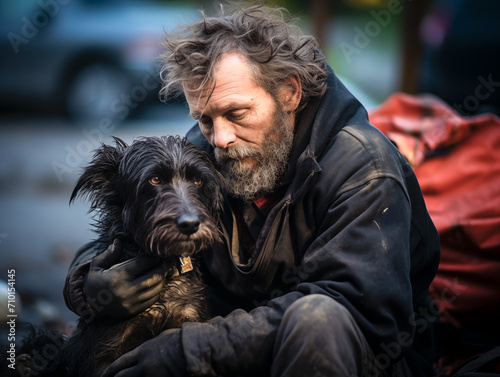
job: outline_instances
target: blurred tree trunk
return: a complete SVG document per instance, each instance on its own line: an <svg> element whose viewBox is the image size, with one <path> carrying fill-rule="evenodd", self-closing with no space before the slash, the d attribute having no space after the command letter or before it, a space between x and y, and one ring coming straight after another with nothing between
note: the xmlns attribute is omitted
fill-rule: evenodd
<svg viewBox="0 0 500 377"><path fill-rule="evenodd" d="M403 13L402 38L402 67L400 81L400 90L406 93L415 94L418 86L419 74L419 69L421 62L422 45L420 33L421 24L431 2L431 0L420 0L407 2L404 7Z"/></svg>
<svg viewBox="0 0 500 377"><path fill-rule="evenodd" d="M321 51L324 53L325 57L328 57L327 53L328 45L328 37L330 36L327 29L331 14L330 12L332 11L335 5L336 0L312 0L312 29L313 35L317 38Z"/></svg>

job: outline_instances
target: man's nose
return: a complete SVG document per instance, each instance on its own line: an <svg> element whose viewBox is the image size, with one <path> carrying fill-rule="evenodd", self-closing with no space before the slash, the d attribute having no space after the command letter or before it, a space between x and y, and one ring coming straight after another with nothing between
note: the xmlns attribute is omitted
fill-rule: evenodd
<svg viewBox="0 0 500 377"><path fill-rule="evenodd" d="M236 141L236 136L234 128L231 124L222 120L214 121L213 130L213 146L219 148L224 149Z"/></svg>

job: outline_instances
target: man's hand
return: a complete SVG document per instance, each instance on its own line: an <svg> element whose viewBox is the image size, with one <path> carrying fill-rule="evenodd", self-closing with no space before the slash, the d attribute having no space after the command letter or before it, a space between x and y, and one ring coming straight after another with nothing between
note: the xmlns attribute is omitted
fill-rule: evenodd
<svg viewBox="0 0 500 377"><path fill-rule="evenodd" d="M98 313L117 318L124 318L136 315L147 309L156 302L164 284L165 271L155 258L143 256L137 257L118 264L122 250L122 246L120 240L115 240L107 250L93 258L90 267L84 286L87 303Z"/></svg>
<svg viewBox="0 0 500 377"><path fill-rule="evenodd" d="M102 377L122 376L133 377L173 377L186 376L186 360L181 345L181 336L180 329L172 329L164 332L139 346L135 349L123 355L109 366L104 372Z"/></svg>

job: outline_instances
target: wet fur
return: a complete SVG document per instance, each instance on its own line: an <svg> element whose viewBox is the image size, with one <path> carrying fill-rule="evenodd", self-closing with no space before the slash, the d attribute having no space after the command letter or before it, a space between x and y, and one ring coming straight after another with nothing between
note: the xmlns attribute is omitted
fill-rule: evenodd
<svg viewBox="0 0 500 377"><path fill-rule="evenodd" d="M97 150L92 161L77 182L71 197L71 202L80 195L90 200L92 212L96 213L95 229L106 244L119 237L126 251L120 258L124 261L140 254L157 256L167 272L166 283L158 301L148 310L130 319L124 320L100 317L87 318L81 317L78 328L62 349L59 361L48 366L38 375L81 376L99 376L102 370L122 355L167 329L177 327L186 321L205 321L211 316L204 292L204 286L196 257L197 253L219 239L217 218L222 206L224 182L206 153L183 138L169 136L160 138L152 137L140 139L129 145L115 137L115 146L103 145ZM176 224L181 215L187 215L199 218L199 230L186 236ZM191 256L194 270L174 277L180 269L179 255ZM35 331L25 345L25 350L37 343L43 343L48 336ZM18 360L23 368L35 368L28 349ZM150 183L151 177L158 177L162 183L156 186ZM202 186L193 184L201 178Z"/></svg>

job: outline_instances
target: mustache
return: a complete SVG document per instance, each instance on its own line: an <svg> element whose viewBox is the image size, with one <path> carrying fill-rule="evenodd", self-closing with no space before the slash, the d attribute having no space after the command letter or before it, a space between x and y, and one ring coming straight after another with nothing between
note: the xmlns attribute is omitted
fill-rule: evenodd
<svg viewBox="0 0 500 377"><path fill-rule="evenodd" d="M244 145L238 146L227 147L223 149L221 148L215 147L214 151L215 157L218 162L227 162L233 160L239 160L250 157L260 159L262 158L262 153L259 149L249 146Z"/></svg>

